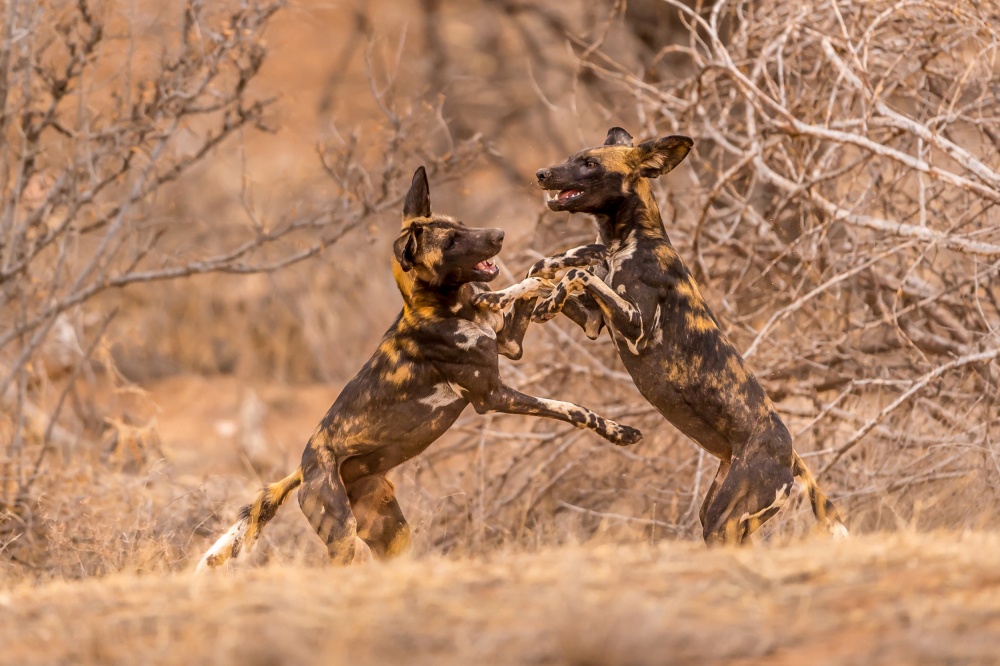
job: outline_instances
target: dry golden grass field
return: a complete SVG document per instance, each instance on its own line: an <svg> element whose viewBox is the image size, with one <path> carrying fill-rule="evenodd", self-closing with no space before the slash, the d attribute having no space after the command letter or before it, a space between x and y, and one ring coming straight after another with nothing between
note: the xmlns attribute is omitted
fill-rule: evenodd
<svg viewBox="0 0 1000 666"><path fill-rule="evenodd" d="M787 546L707 551L695 543L621 546L611 545L549 548L530 553L501 550L484 557L449 559L433 556L345 570L286 563L197 579L186 572L140 576L117 574L95 580L18 586L0 594L0 632L4 663L41 664L485 664L647 665L676 664L839 664L996 664L1000 658L1000 538L990 534L939 533L864 536L835 544L813 539Z"/></svg>
<svg viewBox="0 0 1000 666"><path fill-rule="evenodd" d="M564 0L8 0L0 5L0 664L14 664L1000 664L1000 3L968 0ZM416 165L427 164L434 210L507 231L497 286L513 284L538 257L594 240L592 220L546 211L532 174L601 139L614 124L642 139L680 133L695 139L691 156L654 186L667 231L731 340L755 370L821 485L844 514L853 537L836 542L816 533L808 502L798 495L742 549L705 549L697 513L717 464L665 421L638 394L607 336L595 342L562 318L529 329L522 361L500 360L504 380L521 391L577 402L644 431L644 441L624 449L553 421L467 412L438 443L391 473L413 533L413 551L400 560L341 569L325 566L325 551L292 498L235 568L196 579L194 564L257 489L290 473L323 413L376 347L401 305L389 266L403 195Z"/></svg>

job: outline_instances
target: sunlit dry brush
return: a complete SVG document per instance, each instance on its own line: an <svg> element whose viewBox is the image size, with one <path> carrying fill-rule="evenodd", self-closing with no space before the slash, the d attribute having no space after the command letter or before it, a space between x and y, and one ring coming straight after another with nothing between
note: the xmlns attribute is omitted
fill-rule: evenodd
<svg viewBox="0 0 1000 666"><path fill-rule="evenodd" d="M66 530L64 503L85 502L109 467L149 473L169 455L158 448L156 405L136 382L179 371L232 372L239 359L252 356L272 375L322 376L313 366L281 356L293 345L315 352L329 322L303 322L301 302L277 301L273 288L253 279L314 257L401 200L396 183L401 163L440 115L440 108L396 104L387 86L371 81L380 114L371 124L375 150L358 149L358 134L335 134L311 156L314 170L334 191L325 199L316 196L274 213L259 211L247 181L228 206L211 214L190 204L226 179L207 168L228 145L272 129L274 96L263 91L258 80L270 49L263 35L282 6L281 2L172 2L175 13L164 13L162 3L132 3L126 12L116 2L12 2L5 5L0 22L0 290L0 550L19 563L36 566L54 553L44 548L47 529ZM424 154L435 174L468 161L477 136L450 143L445 158L429 148ZM211 274L209 296L190 284L171 290L164 283ZM289 276L282 289L292 289L302 274ZM223 171L238 183L241 175L230 166ZM316 291L326 286L321 278L310 282ZM42 495L51 500L49 508L37 504Z"/></svg>
<svg viewBox="0 0 1000 666"><path fill-rule="evenodd" d="M806 540L792 546L705 550L702 545L666 542L656 546L545 549L533 555L502 550L486 558L398 560L388 564L344 569L276 565L231 576L195 579L186 574L135 577L122 574L95 581L51 583L14 589L0 596L0 640L11 663L131 664L139 656L147 664L305 663L360 664L730 664L844 664L993 663L1000 648L1000 571L994 554L1000 544L994 535L945 533L874 535L832 543L825 539Z"/></svg>
<svg viewBox="0 0 1000 666"><path fill-rule="evenodd" d="M131 285L215 271L248 272L268 269L270 261L254 259L255 252L303 224L291 223L275 230L245 233L217 253L171 252L162 243L165 231L149 208L157 192L180 180L217 146L242 130L261 126L267 102L247 92L267 53L260 35L279 4L262 2L206 10L200 2L188 3L169 39L157 44L132 41L130 51L118 48L121 33L142 37L108 5L78 2L9 2L3 11L0 50L0 209L0 395L4 425L0 441L3 450L2 539L16 550L33 543L39 480L53 472L54 451L89 464L95 456L78 451L82 432L102 425L144 428L144 423L126 423L126 415L102 413L78 386L103 374L107 385L119 384L105 336L116 311L92 305L107 293ZM273 257L279 265L315 253Z"/></svg>

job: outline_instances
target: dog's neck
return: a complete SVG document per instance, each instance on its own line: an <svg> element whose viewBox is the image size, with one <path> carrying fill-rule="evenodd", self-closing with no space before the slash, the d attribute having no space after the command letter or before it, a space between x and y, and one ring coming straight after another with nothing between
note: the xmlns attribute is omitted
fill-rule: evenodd
<svg viewBox="0 0 1000 666"><path fill-rule="evenodd" d="M436 314L452 313L456 311L456 306L463 306L469 304L475 292L475 287L470 283L466 283L454 285L433 285L409 273L403 273L409 280L397 281L404 303L404 312Z"/></svg>
<svg viewBox="0 0 1000 666"><path fill-rule="evenodd" d="M617 205L607 210L595 214L602 244L609 245L615 241L622 243L634 232L646 237L667 238L660 213L647 178L639 178L631 192Z"/></svg>

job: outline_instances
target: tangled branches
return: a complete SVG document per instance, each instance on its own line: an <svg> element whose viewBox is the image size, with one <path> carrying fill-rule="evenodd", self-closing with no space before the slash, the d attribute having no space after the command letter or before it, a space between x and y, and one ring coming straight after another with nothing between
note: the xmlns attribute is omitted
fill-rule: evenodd
<svg viewBox="0 0 1000 666"><path fill-rule="evenodd" d="M29 542L35 529L35 486L57 451L88 470L109 456L94 450L102 439L133 455L145 463L142 442L157 440L149 425L82 405L96 393L96 375L115 392L142 393L118 373L105 334L116 312L108 293L131 286L212 273L244 275L271 272L316 256L373 217L399 206L398 163L415 152L415 138L439 133L440 109L429 105L399 111L391 98L392 81L371 81L382 115L367 124L378 132L378 143L359 153L357 133L335 136L321 148L316 170L324 169L336 187L336 196L261 220L249 193L244 192L243 220L184 220L174 201L185 189L171 186L191 177L217 148L251 130L267 131L270 100L253 92L267 53L264 33L281 2L177 2L179 25L163 25L151 36L107 7L95 8L86 0L41 3L12 0L4 11L0 51L0 238L0 544ZM433 171L445 172L470 160L477 137L444 152L423 152ZM82 396L75 388L82 378L93 386Z"/></svg>

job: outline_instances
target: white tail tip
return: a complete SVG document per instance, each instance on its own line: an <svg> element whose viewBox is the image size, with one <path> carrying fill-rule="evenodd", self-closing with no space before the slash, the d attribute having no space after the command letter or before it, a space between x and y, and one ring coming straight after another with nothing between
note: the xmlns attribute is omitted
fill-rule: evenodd
<svg viewBox="0 0 1000 666"><path fill-rule="evenodd" d="M849 533L846 527L841 523L838 522L829 529L831 534L834 539L845 539L849 537Z"/></svg>
<svg viewBox="0 0 1000 666"><path fill-rule="evenodd" d="M244 537L248 522L246 519L242 519L232 526L225 534L221 536L203 556L196 567L195 574L201 574L210 569L218 568L232 557L232 549L237 540Z"/></svg>

